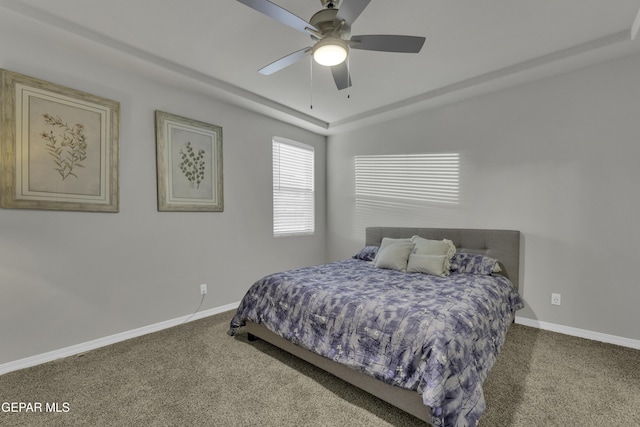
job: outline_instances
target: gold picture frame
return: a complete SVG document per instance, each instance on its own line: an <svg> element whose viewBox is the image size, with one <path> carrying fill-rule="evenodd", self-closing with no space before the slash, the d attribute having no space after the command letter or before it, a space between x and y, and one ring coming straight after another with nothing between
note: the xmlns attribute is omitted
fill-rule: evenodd
<svg viewBox="0 0 640 427"><path fill-rule="evenodd" d="M119 103L111 100L0 68L1 94L0 119L0 164L2 171L0 175L0 207L5 208L104 212L119 212Z"/></svg>
<svg viewBox="0 0 640 427"><path fill-rule="evenodd" d="M155 111L156 133L158 211L198 211L219 212L223 211L223 169L222 146L222 127L160 111Z"/></svg>

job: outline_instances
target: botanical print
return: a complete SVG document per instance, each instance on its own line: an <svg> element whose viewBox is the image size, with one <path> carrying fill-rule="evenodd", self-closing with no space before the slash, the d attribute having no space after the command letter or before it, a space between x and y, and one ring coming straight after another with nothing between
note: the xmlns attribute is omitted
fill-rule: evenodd
<svg viewBox="0 0 640 427"><path fill-rule="evenodd" d="M212 169L206 165L213 165L212 140L212 135L200 133L189 129L174 127L171 131L171 153L173 160L171 164L171 199L213 199L214 193L211 177Z"/></svg>
<svg viewBox="0 0 640 427"><path fill-rule="evenodd" d="M191 188L199 189L200 183L204 180L206 164L204 160L205 151L199 148L197 156L194 151L191 142L187 142L185 152L181 148L180 153L182 161L179 166L184 175L190 183Z"/></svg>
<svg viewBox="0 0 640 427"><path fill-rule="evenodd" d="M67 195L100 196L104 191L103 187L105 168L105 148L102 142L103 125L102 116L98 112L44 98L29 97L29 122L28 157L22 158L28 161L29 181L29 190L46 194L56 193L61 197Z"/></svg>
<svg viewBox="0 0 640 427"><path fill-rule="evenodd" d="M85 168L81 162L87 159L87 141L84 132L84 125L78 123L72 126L70 126L59 117L45 113L43 116L45 123L56 130L43 131L40 136L45 140L47 149L52 158L54 165L54 169L60 174L62 181L71 176L78 178L78 176L73 170L77 168Z"/></svg>

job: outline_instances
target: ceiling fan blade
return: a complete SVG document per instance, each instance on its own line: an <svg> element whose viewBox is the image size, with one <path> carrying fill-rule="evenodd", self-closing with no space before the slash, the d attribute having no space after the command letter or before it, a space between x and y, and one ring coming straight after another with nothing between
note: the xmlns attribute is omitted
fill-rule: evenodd
<svg viewBox="0 0 640 427"><path fill-rule="evenodd" d="M367 6L370 2L370 0L343 0L336 16L337 19L346 21L347 25L351 26L353 23Z"/></svg>
<svg viewBox="0 0 640 427"><path fill-rule="evenodd" d="M337 88L340 90L350 87L352 84L348 68L346 61L336 66L332 66L331 69Z"/></svg>
<svg viewBox="0 0 640 427"><path fill-rule="evenodd" d="M419 53L425 41L425 37L394 35L359 35L357 36L352 36L349 43L350 47L354 49L389 52L412 53Z"/></svg>
<svg viewBox="0 0 640 427"><path fill-rule="evenodd" d="M299 61L306 56L311 52L311 48L307 47L292 53L284 57L279 59L257 71L264 75L269 75L274 73L282 69Z"/></svg>
<svg viewBox="0 0 640 427"><path fill-rule="evenodd" d="M315 31L319 31L315 27L306 21L283 8L267 0L238 0L239 2L272 18L290 27L302 32L309 33L305 30L309 28Z"/></svg>

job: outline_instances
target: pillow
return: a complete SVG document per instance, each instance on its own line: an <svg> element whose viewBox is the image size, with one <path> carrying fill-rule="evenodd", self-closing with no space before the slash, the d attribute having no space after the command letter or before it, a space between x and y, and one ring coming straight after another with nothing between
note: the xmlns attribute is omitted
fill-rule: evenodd
<svg viewBox="0 0 640 427"><path fill-rule="evenodd" d="M411 238L411 241L415 243L415 248L413 253L425 255L442 255L446 256L444 267L447 275L450 268L450 261L452 257L456 252L456 248L452 241L447 239L437 240L426 239L416 235Z"/></svg>
<svg viewBox="0 0 640 427"><path fill-rule="evenodd" d="M484 255L459 252L454 255L451 261L451 271L457 271L461 273L466 273L484 275L489 275L493 273L498 273L502 270L499 265L499 261L490 257Z"/></svg>
<svg viewBox="0 0 640 427"><path fill-rule="evenodd" d="M365 247L361 249L358 253L353 256L352 258L361 260L366 261L373 261L375 258L380 247L376 246L365 246Z"/></svg>
<svg viewBox="0 0 640 427"><path fill-rule="evenodd" d="M376 261L381 251L387 246L396 243L412 243L411 239L407 238L388 238L386 237L382 239L378 252L374 261Z"/></svg>
<svg viewBox="0 0 640 427"><path fill-rule="evenodd" d="M389 244L379 250L375 260L375 267L378 268L406 271L409 255L414 248L414 244L410 242L402 242L396 243Z"/></svg>
<svg viewBox="0 0 640 427"><path fill-rule="evenodd" d="M411 253L408 260L407 269L407 273L422 273L440 276L448 275L448 271L445 267L445 264L447 257L446 255L427 255Z"/></svg>

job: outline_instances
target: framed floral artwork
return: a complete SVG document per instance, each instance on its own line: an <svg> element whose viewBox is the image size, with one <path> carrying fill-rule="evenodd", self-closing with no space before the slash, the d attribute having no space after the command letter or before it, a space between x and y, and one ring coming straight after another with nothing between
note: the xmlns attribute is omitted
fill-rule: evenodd
<svg viewBox="0 0 640 427"><path fill-rule="evenodd" d="M0 207L7 208L108 212L119 212L119 103L114 101L13 72L0 69L2 95L0 108L1 124L0 134L1 168Z"/></svg>
<svg viewBox="0 0 640 427"><path fill-rule="evenodd" d="M208 211L219 212L223 211L223 170L222 147L222 127L159 111L155 111L156 133L158 209L158 211Z"/></svg>

